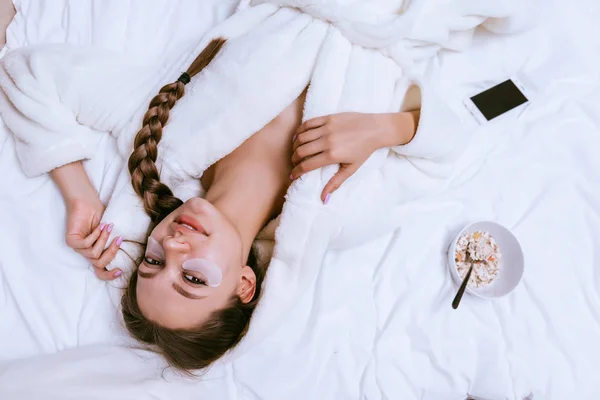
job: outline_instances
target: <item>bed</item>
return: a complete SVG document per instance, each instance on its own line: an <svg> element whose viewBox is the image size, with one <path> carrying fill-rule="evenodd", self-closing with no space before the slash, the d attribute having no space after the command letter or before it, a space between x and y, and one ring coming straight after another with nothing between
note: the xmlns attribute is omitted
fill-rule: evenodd
<svg viewBox="0 0 600 400"><path fill-rule="evenodd" d="M15 157L11 135L0 122L0 264L0 399L414 399L600 399L600 260L598 250L600 235L600 159L595 152L600 144L600 31L596 23L600 8L593 0L581 0L570 5L549 2L536 16L534 30L492 41L481 31L470 50L462 54L443 53L431 61L431 67L441 71L438 87L446 102L474 133L443 193L403 205L403 222L393 233L351 249L327 252L319 277L250 357L225 358L196 379L184 378L167 369L159 357L131 347L118 318L119 282L107 284L96 280L86 263L63 244L65 212L60 195L48 177L26 180ZM92 44L151 58L178 42L192 40L234 11L237 1L56 0L52 2L15 0L17 15L7 31L7 50L31 44L53 42ZM445 264L445 252L452 237L469 221L491 219L510 227L522 243L526 258L525 277L516 291L504 299L489 301L467 296L457 311L449 307L456 289ZM464 99L510 76L517 76L531 94L531 104L490 124L478 125L463 105ZM120 172L122 161L108 136L99 145L98 156L86 164L103 200L109 200L111 178Z"/></svg>

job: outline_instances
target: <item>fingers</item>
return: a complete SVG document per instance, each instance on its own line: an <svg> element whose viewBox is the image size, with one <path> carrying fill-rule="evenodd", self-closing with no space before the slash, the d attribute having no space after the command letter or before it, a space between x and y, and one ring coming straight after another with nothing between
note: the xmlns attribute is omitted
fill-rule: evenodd
<svg viewBox="0 0 600 400"><path fill-rule="evenodd" d="M75 250L80 254L89 259L98 259L102 254L107 243L114 225L113 224L109 224L104 227L99 237L93 245L85 249Z"/></svg>
<svg viewBox="0 0 600 400"><path fill-rule="evenodd" d="M102 269L106 268L109 264L115 257L123 241L123 236L118 236L120 237L115 238L109 247L104 250L100 256L100 257L94 260L91 260L95 268Z"/></svg>
<svg viewBox="0 0 600 400"><path fill-rule="evenodd" d="M106 281L118 278L123 273L119 268L108 272L105 268L115 257L123 241L122 235L112 241L110 246L105 249L107 243L113 228L114 224L107 224L103 223L95 228L87 237L81 238L79 234L71 234L67 236L67 244L74 249L80 254L88 259L94 267L95 275L100 279Z"/></svg>
<svg viewBox="0 0 600 400"><path fill-rule="evenodd" d="M75 250L84 249L91 247L98 238L104 229L106 224L102 224L95 227L89 235L84 237L82 233L72 232L73 233L68 232L66 236L66 241L68 246Z"/></svg>
<svg viewBox="0 0 600 400"><path fill-rule="evenodd" d="M308 172L315 170L324 166L332 164L329 157L325 153L322 153L306 159L293 168L290 178L293 180Z"/></svg>
<svg viewBox="0 0 600 400"><path fill-rule="evenodd" d="M123 272L119 269L117 269L110 271L103 269L94 268L95 274L97 278L103 281L110 281L115 279L121 276Z"/></svg>
<svg viewBox="0 0 600 400"><path fill-rule="evenodd" d="M322 138L309 142L298 147L294 152L292 156L292 164L295 166L300 163L304 159L313 156L323 152L326 148L326 141Z"/></svg>
<svg viewBox="0 0 600 400"><path fill-rule="evenodd" d="M321 195L321 199L325 205L327 204L330 198L330 195L335 191L351 176L357 171L361 164L362 163L354 163L352 164L345 164L341 166L339 170L329 181L324 188Z"/></svg>
<svg viewBox="0 0 600 400"><path fill-rule="evenodd" d="M330 130L329 130L328 126L321 126L321 127L304 132L295 136L293 143L293 151L296 151L298 147L303 145L317 140L324 137L328 134Z"/></svg>
<svg viewBox="0 0 600 400"><path fill-rule="evenodd" d="M308 120L303 123L297 130L297 135L299 135L306 131L320 127L324 125L330 120L330 116L322 116L324 117L319 117Z"/></svg>
<svg viewBox="0 0 600 400"><path fill-rule="evenodd" d="M94 267L95 273L98 278L102 280L111 280L115 279L120 276L121 276L122 272L120 269L116 269L109 271L105 269L116 256L124 237L120 236L115 239L107 249L103 252L99 258L95 260L91 260Z"/></svg>

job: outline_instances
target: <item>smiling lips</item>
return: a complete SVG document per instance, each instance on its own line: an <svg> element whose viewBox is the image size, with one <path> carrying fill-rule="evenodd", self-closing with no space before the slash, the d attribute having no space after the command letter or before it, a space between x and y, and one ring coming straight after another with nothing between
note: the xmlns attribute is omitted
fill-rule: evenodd
<svg viewBox="0 0 600 400"><path fill-rule="evenodd" d="M205 231L203 226L194 218L188 215L183 215L179 216L175 221L175 222L184 227L192 231L199 232L205 234L206 234L206 231Z"/></svg>
<svg viewBox="0 0 600 400"><path fill-rule="evenodd" d="M181 223L179 224L189 229L196 231L194 228L189 225L185 224L186 223Z"/></svg>

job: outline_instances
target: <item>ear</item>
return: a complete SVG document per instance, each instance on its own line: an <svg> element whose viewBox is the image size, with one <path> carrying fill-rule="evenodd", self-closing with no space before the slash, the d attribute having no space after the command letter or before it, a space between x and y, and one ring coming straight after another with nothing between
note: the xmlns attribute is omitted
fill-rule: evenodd
<svg viewBox="0 0 600 400"><path fill-rule="evenodd" d="M256 277L254 271L248 266L244 266L242 269L242 273L238 287L237 293L243 303L249 303L252 299L256 291Z"/></svg>

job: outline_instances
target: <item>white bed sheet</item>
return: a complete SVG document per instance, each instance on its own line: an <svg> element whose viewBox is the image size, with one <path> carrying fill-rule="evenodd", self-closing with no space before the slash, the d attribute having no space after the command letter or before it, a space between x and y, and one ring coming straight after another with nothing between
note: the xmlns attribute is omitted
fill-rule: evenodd
<svg viewBox="0 0 600 400"><path fill-rule="evenodd" d="M446 54L431 64L431 69L441 71L440 90L474 135L447 190L438 196L404 206L405 220L395 233L349 251L328 253L317 283L307 291L276 331L259 346L262 357L244 357L231 364L224 360L198 379L186 380L172 375L153 354L126 349L115 305L120 291L96 280L82 259L64 246L64 207L57 191L47 176L27 181L19 170L10 135L3 126L0 132L0 234L0 399L464 399L468 394L481 399L520 399L532 393L534 399L600 399L600 257L600 159L596 154L600 141L600 31L593 22L600 11L592 0L583 0L571 6L548 3L539 30L491 43L481 36L466 55ZM8 47L50 41L96 44L142 55L154 55L176 41L193 39L233 9L234 3L218 1L59 1L47 2L19 1L20 12L8 33ZM450 306L455 289L443 260L448 241L463 224L478 219L494 219L510 227L520 239L527 259L524 280L512 295L494 302L467 297L456 312ZM526 84L534 99L528 107L479 129L462 105L464 97L514 74ZM117 173L122 163L108 137L87 166L104 199L112 189L102 184Z"/></svg>

